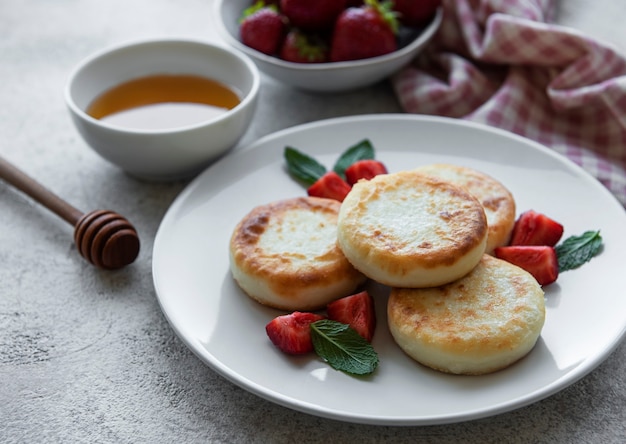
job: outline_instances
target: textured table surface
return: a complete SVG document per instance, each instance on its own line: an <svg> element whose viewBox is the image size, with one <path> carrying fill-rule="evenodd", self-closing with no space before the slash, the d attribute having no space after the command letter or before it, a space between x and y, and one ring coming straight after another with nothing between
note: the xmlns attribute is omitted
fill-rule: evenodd
<svg viewBox="0 0 626 444"><path fill-rule="evenodd" d="M622 343L604 363L583 379L547 399L508 413L464 423L423 427L396 427L356 425L299 413L263 400L223 379L192 354L173 332L158 306L151 275L152 241L163 215L186 183L150 184L133 180L88 150L71 123L63 101L63 86L73 66L98 49L130 39L173 35L217 39L210 20L211 0L124 0L25 0L0 2L0 153L82 210L113 207L134 222L142 237L142 250L136 263L119 272L97 271L75 253L70 226L4 183L0 183L0 442L150 442L290 442L499 442L626 443L626 343ZM349 94L319 96L290 89L264 77L260 105L253 125L242 140L242 145L266 134L304 122L345 115L401 111L387 82ZM622 1L562 0L557 21L613 43L626 52L626 7Z"/></svg>

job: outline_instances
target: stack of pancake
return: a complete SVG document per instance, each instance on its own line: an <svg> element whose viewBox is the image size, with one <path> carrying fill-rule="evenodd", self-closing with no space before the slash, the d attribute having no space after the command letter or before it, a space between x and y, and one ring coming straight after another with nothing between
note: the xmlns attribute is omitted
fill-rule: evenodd
<svg viewBox="0 0 626 444"><path fill-rule="evenodd" d="M343 203L317 198L298 198L258 207L242 220L233 233L230 250L232 275L246 293L263 304L287 310L315 310L355 289L368 278L391 287L387 310L389 328L396 343L413 359L436 370L457 374L485 374L507 367L527 354L535 345L545 321L544 295L541 287L530 274L518 267L489 255L495 247L507 244L515 221L515 202L510 192L497 180L470 168L436 163L413 170L381 175L355 184Z"/></svg>

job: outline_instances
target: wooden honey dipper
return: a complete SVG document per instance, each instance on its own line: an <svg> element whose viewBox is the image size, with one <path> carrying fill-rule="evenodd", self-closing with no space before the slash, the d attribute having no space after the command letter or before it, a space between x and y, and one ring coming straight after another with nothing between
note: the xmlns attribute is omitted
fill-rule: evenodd
<svg viewBox="0 0 626 444"><path fill-rule="evenodd" d="M135 229L124 217L112 211L106 210L95 210L84 214L47 189L6 160L0 156L0 178L25 193L75 227L74 236L75 243L81 255L91 263L100 268L107 269L119 269L133 262L138 255L140 246L139 238Z"/></svg>

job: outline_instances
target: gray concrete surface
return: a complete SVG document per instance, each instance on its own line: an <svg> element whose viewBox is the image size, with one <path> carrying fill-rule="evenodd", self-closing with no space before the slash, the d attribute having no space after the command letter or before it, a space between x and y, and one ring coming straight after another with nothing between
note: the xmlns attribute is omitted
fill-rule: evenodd
<svg viewBox="0 0 626 444"><path fill-rule="evenodd" d="M153 289L151 271L152 242L163 214L186 183L150 184L131 179L89 151L71 123L63 101L62 89L73 66L93 51L129 39L167 35L211 37L210 0L81 0L3 0L0 4L0 153L82 210L113 207L134 222L142 237L142 250L136 264L118 272L102 272L91 267L75 253L69 225L8 186L0 182L0 443L151 443L348 442L503 443L626 443L626 344L619 345L613 354L592 373L548 399L506 414L465 423L425 427L385 427L351 424L302 414L263 400L226 381L198 360L175 335L160 310ZM400 111L388 83L353 93L322 97L295 91L264 77L259 114L242 143L297 123L343 115ZM557 21L626 48L626 5L609 0L562 0Z"/></svg>

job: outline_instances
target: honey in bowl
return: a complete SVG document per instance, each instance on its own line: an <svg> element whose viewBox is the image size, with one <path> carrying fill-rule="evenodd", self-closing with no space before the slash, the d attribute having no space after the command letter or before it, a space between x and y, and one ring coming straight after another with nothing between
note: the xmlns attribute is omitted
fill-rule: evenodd
<svg viewBox="0 0 626 444"><path fill-rule="evenodd" d="M172 129L206 122L224 113L238 105L241 99L235 91L223 83L200 76L183 74L159 74L138 78L125 82L106 91L95 99L88 107L87 112L92 117L114 125L130 129L145 130L155 130Z"/></svg>

